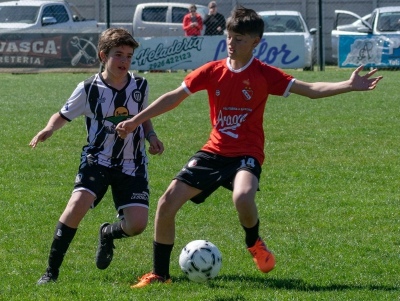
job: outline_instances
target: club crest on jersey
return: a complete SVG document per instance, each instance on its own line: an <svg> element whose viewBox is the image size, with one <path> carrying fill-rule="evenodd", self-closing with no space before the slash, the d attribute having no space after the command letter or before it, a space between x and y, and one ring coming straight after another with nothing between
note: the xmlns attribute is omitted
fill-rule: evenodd
<svg viewBox="0 0 400 301"><path fill-rule="evenodd" d="M138 89L136 89L132 91L132 99L137 103L143 102L142 101L142 97L143 99L142 92Z"/></svg>
<svg viewBox="0 0 400 301"><path fill-rule="evenodd" d="M198 160L194 159L192 160L188 163L188 167L193 167L197 165L197 161Z"/></svg>
<svg viewBox="0 0 400 301"><path fill-rule="evenodd" d="M243 89L242 92L243 95L246 101L247 99L247 101L251 100L251 99L253 95L253 90L249 87L247 87Z"/></svg>

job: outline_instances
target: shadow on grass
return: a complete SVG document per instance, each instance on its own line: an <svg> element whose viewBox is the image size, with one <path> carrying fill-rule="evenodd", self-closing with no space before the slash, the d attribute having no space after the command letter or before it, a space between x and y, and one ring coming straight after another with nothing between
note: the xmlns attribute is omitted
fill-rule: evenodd
<svg viewBox="0 0 400 301"><path fill-rule="evenodd" d="M341 283L333 283L329 285L323 285L311 284L299 279L279 279L258 277L254 277L234 275L217 277L222 281L211 281L206 284L211 288L223 288L229 285L224 285L224 281L226 283L237 282L242 284L247 282L254 288L264 289L267 288L311 292L336 291L345 291L347 290L352 291L357 290L380 291L400 291L400 286L374 285L357 285ZM186 277L179 277L172 280L175 282L188 281Z"/></svg>

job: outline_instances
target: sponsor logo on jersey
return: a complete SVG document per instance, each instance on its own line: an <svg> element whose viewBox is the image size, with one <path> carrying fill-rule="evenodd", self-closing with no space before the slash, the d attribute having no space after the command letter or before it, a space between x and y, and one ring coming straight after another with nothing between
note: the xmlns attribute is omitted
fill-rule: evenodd
<svg viewBox="0 0 400 301"><path fill-rule="evenodd" d="M116 125L121 122L133 117L133 115L129 115L128 109L125 107L117 107L114 111L114 116L109 116L104 119L110 122L114 125Z"/></svg>
<svg viewBox="0 0 400 301"><path fill-rule="evenodd" d="M106 98L104 97L98 97L97 99L97 103L104 103L106 100Z"/></svg>
<svg viewBox="0 0 400 301"><path fill-rule="evenodd" d="M190 175L193 175L193 172L192 172L186 168L184 166L181 171Z"/></svg>
<svg viewBox="0 0 400 301"><path fill-rule="evenodd" d="M69 109L69 102L66 102L64 106L65 111L68 111Z"/></svg>
<svg viewBox="0 0 400 301"><path fill-rule="evenodd" d="M133 193L131 197L131 200L140 200L147 201L149 197L148 193L144 192L140 193Z"/></svg>
<svg viewBox="0 0 400 301"><path fill-rule="evenodd" d="M239 135L236 132L237 128L240 127L243 122L245 122L248 115L248 113L231 115L224 115L222 110L221 110L218 115L217 122L215 126L216 128L219 127L219 132L223 133L233 138L238 138ZM229 110L243 110L243 108L229 108Z"/></svg>

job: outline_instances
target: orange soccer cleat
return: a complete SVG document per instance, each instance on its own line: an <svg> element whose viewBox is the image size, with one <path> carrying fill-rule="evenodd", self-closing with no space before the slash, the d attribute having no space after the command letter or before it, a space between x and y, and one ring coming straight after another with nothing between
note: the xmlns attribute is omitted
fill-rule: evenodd
<svg viewBox="0 0 400 301"><path fill-rule="evenodd" d="M275 259L273 254L267 248L265 244L261 238L259 237L253 247L248 248L249 251L253 257L253 261L254 261L261 272L266 273L267 273L274 269L275 265Z"/></svg>
<svg viewBox="0 0 400 301"><path fill-rule="evenodd" d="M131 288L140 288L144 287L153 283L158 283L156 282L163 283L170 283L172 282L171 279L165 279L164 277L157 275L152 272L151 272L144 275L140 278L139 277L139 282L136 284L131 286Z"/></svg>

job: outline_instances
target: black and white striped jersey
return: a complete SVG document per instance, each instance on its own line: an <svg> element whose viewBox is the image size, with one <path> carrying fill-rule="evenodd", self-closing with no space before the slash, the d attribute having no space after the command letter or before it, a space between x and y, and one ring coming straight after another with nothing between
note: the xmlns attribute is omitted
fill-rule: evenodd
<svg viewBox="0 0 400 301"><path fill-rule="evenodd" d="M132 117L145 108L148 104L148 87L147 80L141 77L136 77L132 74L128 73L128 81L125 87L121 90L117 90L106 84L102 77L101 72L78 84L75 90L60 111L61 116L69 121L80 116L85 116L87 135L87 144L83 149L83 155L91 154L96 159L98 163L104 166L116 168L120 168L123 173L134 175L138 165L146 164L147 160L143 127L141 125L124 139L119 138L115 129L116 125L120 122Z"/></svg>

